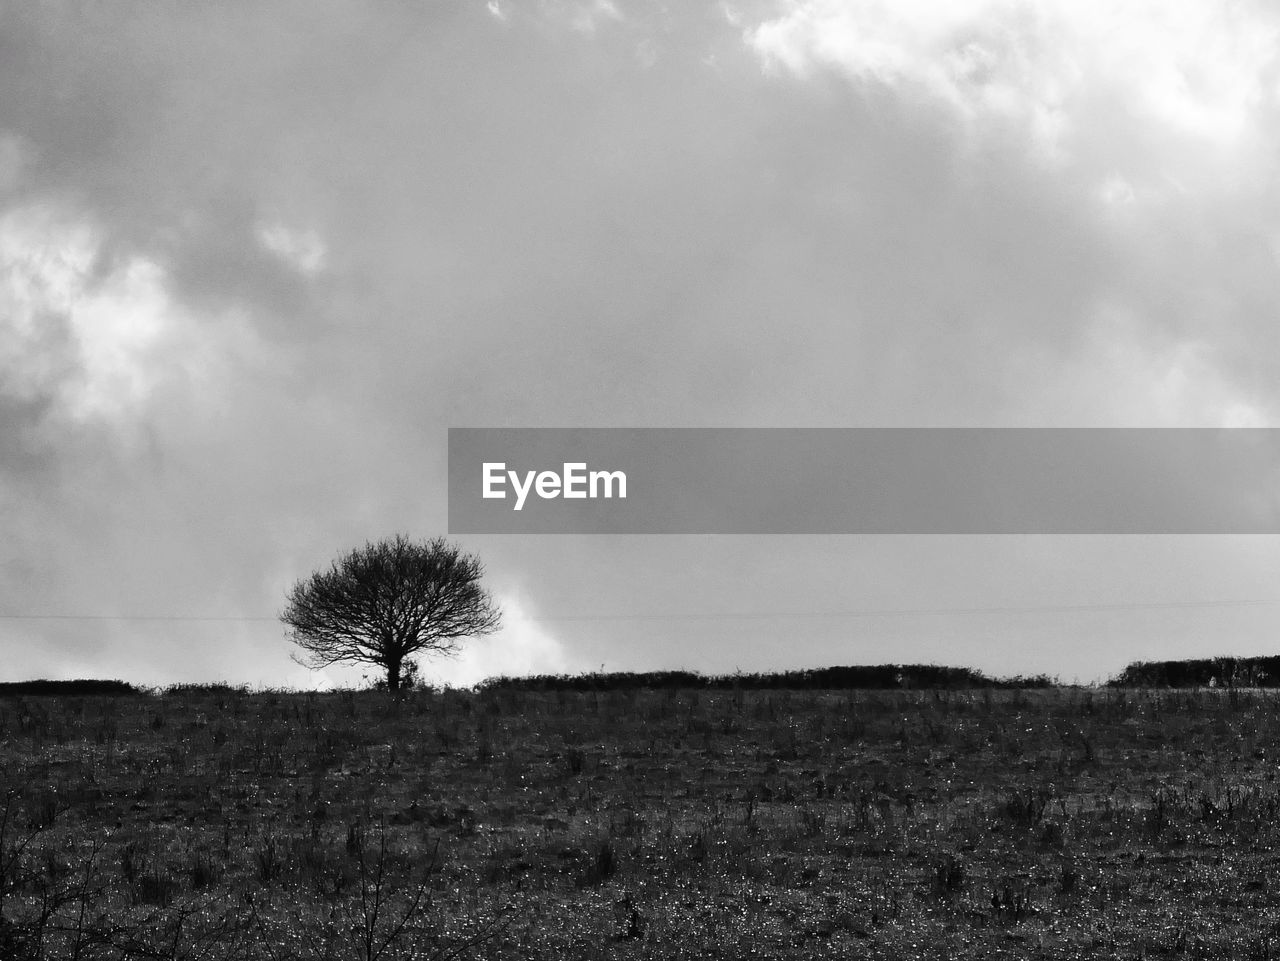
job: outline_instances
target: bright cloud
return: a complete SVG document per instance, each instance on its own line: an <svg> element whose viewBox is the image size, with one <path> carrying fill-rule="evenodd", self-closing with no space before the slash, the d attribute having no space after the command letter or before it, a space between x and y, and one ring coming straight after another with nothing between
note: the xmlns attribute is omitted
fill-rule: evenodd
<svg viewBox="0 0 1280 961"><path fill-rule="evenodd" d="M518 598L507 597L498 599L503 612L503 628L492 636L466 640L458 656L447 660L423 660L423 676L431 682L441 681L454 686L469 686L490 677L561 673L570 670L569 659L559 641L537 622Z"/></svg>
<svg viewBox="0 0 1280 961"><path fill-rule="evenodd" d="M304 275L310 275L319 272L324 266L326 251L323 241L314 231L293 229L279 222L259 224L257 238L264 248Z"/></svg>
<svg viewBox="0 0 1280 961"><path fill-rule="evenodd" d="M574 30L584 34L592 34L604 23L621 21L622 16L616 5L610 0L587 0L587 2L572 2L565 4L552 4L550 9L563 16Z"/></svg>
<svg viewBox="0 0 1280 961"><path fill-rule="evenodd" d="M229 320L216 327L199 321L171 296L162 267L139 253L113 264L104 256L99 235L91 224L55 215L37 206L13 210L0 219L0 393L18 401L51 400L54 414L76 423L123 425L137 417L160 388L178 381L189 395L210 399L210 385L217 382L225 345L244 342L246 328Z"/></svg>
<svg viewBox="0 0 1280 961"><path fill-rule="evenodd" d="M165 328L169 304L161 287L158 267L139 257L99 278L96 274L98 242L92 229L84 224L62 222L38 210L20 210L0 219L0 370L4 370L0 388L18 400L55 395L62 412L74 420L118 420L139 407L154 385L156 375L148 356Z"/></svg>
<svg viewBox="0 0 1280 961"><path fill-rule="evenodd" d="M995 0L962 0L946 4L915 0L887 3L876 0L792 0L782 13L746 31L747 44L768 64L805 77L820 69L836 70L859 82L881 84L908 96L924 96L946 105L969 122L1017 120L1040 150L1058 157L1079 142L1104 132L1090 124L1090 114L1113 111L1140 126L1149 124L1208 144L1230 146L1248 134L1260 111L1275 107L1278 22L1275 12L1261 5L1208 3L1186 0L1108 5L1045 0L1029 4Z"/></svg>

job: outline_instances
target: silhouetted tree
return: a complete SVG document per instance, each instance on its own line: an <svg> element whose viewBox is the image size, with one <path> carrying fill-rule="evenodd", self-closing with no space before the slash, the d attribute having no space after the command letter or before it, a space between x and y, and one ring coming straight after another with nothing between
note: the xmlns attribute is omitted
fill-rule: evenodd
<svg viewBox="0 0 1280 961"><path fill-rule="evenodd" d="M484 570L479 560L439 537L423 544L397 534L393 539L370 543L337 559L328 571L320 571L294 585L288 596L286 609L281 617L295 643L307 653L300 661L314 670L345 661L375 665L386 672L386 688L398 692L406 660L422 652L449 655L457 652L461 638L492 633L500 626L501 612L479 582Z"/></svg>

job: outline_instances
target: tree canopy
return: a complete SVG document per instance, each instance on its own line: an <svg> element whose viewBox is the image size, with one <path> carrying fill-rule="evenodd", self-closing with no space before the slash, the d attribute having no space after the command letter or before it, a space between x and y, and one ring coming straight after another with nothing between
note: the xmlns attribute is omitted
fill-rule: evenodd
<svg viewBox="0 0 1280 961"><path fill-rule="evenodd" d="M399 691L405 666L417 653L455 655L463 638L491 633L499 628L502 615L488 591L479 585L484 569L478 558L440 537L421 544L398 534L393 538L369 543L336 559L328 570L319 571L296 583L288 594L286 610L280 615L292 641L305 652L300 662L314 669L344 662L372 664L385 672L387 689Z"/></svg>

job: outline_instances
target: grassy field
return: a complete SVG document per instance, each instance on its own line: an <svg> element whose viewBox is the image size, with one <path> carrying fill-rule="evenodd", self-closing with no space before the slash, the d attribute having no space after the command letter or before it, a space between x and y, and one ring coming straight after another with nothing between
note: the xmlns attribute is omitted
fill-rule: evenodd
<svg viewBox="0 0 1280 961"><path fill-rule="evenodd" d="M592 958L1263 958L1280 957L1280 703L1263 692L1052 689L1031 691L774 691L456 692L291 694L214 691L158 696L0 699L0 773L6 786L0 853L0 957L225 959Z"/></svg>

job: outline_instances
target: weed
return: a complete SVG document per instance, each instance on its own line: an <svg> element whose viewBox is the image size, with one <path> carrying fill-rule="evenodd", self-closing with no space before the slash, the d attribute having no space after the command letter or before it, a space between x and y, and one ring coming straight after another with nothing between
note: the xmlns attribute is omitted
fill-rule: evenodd
<svg viewBox="0 0 1280 961"><path fill-rule="evenodd" d="M615 851L611 839L604 837L596 840L589 845L587 851L587 862L579 880L580 886L594 886L602 884L614 876L618 867Z"/></svg>
<svg viewBox="0 0 1280 961"><path fill-rule="evenodd" d="M947 854L933 864L931 880L931 890L934 897L941 899L953 899L963 891L966 881L966 874L963 863L960 859L953 855Z"/></svg>
<svg viewBox="0 0 1280 961"><path fill-rule="evenodd" d="M274 884L282 877L285 867L280 846L276 839L272 837L263 837L254 852L254 861L257 881L266 886Z"/></svg>
<svg viewBox="0 0 1280 961"><path fill-rule="evenodd" d="M1033 913L1030 895L1025 886L1017 883L1005 882L993 887L990 900L993 919L1007 924L1017 924Z"/></svg>
<svg viewBox="0 0 1280 961"><path fill-rule="evenodd" d="M222 865L208 854L198 851L194 855L189 866L188 873L190 886L193 891L197 891L218 885L222 880L224 873Z"/></svg>
<svg viewBox="0 0 1280 961"><path fill-rule="evenodd" d="M567 773L571 776L577 776L582 774L585 768L586 760L586 754L582 749L575 747L570 747L565 750L564 757Z"/></svg>
<svg viewBox="0 0 1280 961"><path fill-rule="evenodd" d="M1002 812L1007 819L1018 826L1026 828L1032 827L1039 823L1043 818L1051 796L1048 792L1027 789L1013 792L1003 803Z"/></svg>

